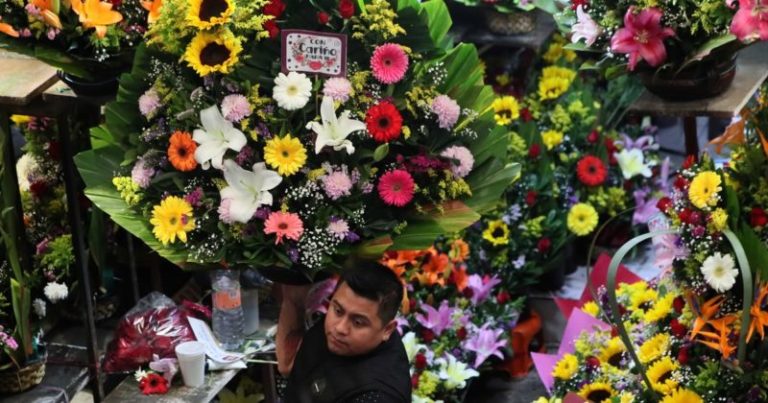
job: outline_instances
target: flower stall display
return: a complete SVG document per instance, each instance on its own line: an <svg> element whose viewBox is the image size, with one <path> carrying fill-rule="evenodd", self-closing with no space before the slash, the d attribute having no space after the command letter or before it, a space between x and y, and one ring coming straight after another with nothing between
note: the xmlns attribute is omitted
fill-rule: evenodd
<svg viewBox="0 0 768 403"><path fill-rule="evenodd" d="M735 74L735 51L758 40L768 39L768 31L764 25L765 13L757 1L723 1L699 0L683 3L671 1L657 2L616 2L575 0L562 2L560 12L555 15L562 31L569 35L575 49L596 52L601 55L597 65L611 75L624 71L639 72L648 89L662 97L675 100L702 98L718 94L728 88Z"/></svg>
<svg viewBox="0 0 768 403"><path fill-rule="evenodd" d="M105 146L79 155L76 161L87 185L86 195L116 221L170 261L189 267L245 265L284 274L295 272L306 281L322 270L337 270L349 255L377 256L387 249L425 248L439 235L464 228L498 203L500 193L515 178L515 165L508 162L503 129L495 127L491 110L492 90L482 84L483 73L475 50L471 45L448 46L446 34L451 22L442 1L370 1L363 11L350 1L226 1L205 0L191 3L177 0L165 2L147 34L148 47L139 50L132 73L123 77L117 101L106 107L106 124L91 131Z"/></svg>

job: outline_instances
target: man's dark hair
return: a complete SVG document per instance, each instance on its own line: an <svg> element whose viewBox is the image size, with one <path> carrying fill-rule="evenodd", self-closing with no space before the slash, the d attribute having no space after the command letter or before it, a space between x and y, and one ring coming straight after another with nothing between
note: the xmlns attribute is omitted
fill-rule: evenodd
<svg viewBox="0 0 768 403"><path fill-rule="evenodd" d="M365 298L379 303L378 311L378 315L384 325L394 319L400 307L403 297L403 286L396 274L387 267L377 262L367 261L357 263L353 268L343 270L337 288L345 282L355 294Z"/></svg>

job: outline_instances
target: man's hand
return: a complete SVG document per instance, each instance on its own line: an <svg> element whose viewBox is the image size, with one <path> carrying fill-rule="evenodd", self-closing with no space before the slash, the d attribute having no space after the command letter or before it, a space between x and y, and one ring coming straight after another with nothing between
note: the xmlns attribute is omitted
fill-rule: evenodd
<svg viewBox="0 0 768 403"><path fill-rule="evenodd" d="M281 290L282 298L276 338L276 350L278 362L278 371L284 376L288 376L292 369L294 361L302 340L304 332L304 318L306 303L306 297L312 285L299 286L281 285Z"/></svg>

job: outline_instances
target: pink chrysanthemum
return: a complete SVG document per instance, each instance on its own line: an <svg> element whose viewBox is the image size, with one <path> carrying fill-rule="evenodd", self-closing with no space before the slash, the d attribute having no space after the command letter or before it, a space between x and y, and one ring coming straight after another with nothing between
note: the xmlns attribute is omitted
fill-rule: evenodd
<svg viewBox="0 0 768 403"><path fill-rule="evenodd" d="M401 169L386 172L380 179L377 188L381 198L386 204L401 207L409 203L413 198L415 187L414 180L408 172Z"/></svg>
<svg viewBox="0 0 768 403"><path fill-rule="evenodd" d="M271 213L265 222L264 233L267 234L276 234L277 238L275 243L279 244L286 238L296 241L298 241L303 233L303 222L297 214L279 211Z"/></svg>
<svg viewBox="0 0 768 403"><path fill-rule="evenodd" d="M222 200L218 210L219 215L219 219L223 222L227 224L231 224L235 223L235 219L231 216L230 211L231 203L232 199L226 198Z"/></svg>
<svg viewBox="0 0 768 403"><path fill-rule="evenodd" d="M335 219L330 222L327 228L330 233L340 240L344 240L350 230L347 221L340 219Z"/></svg>
<svg viewBox="0 0 768 403"><path fill-rule="evenodd" d="M451 129L456 123L460 114L460 107L457 102L446 95L439 95L432 101L431 108L432 112L436 114L438 118L438 124L441 129Z"/></svg>
<svg viewBox="0 0 768 403"><path fill-rule="evenodd" d="M408 68L409 60L407 55L400 45L397 44L387 43L376 48L371 58L371 67L375 78L380 82L384 84L393 84L401 80L405 74Z"/></svg>
<svg viewBox="0 0 768 403"><path fill-rule="evenodd" d="M474 158L470 150L462 146L453 146L446 149L440 154L441 156L452 160L451 169L452 173L457 177L462 178L469 174L473 167L474 162Z"/></svg>
<svg viewBox="0 0 768 403"><path fill-rule="evenodd" d="M155 112L160 106L160 99L158 94L154 89L150 89L140 96L138 101L140 113L144 116L150 119Z"/></svg>
<svg viewBox="0 0 768 403"><path fill-rule="evenodd" d="M321 178L324 189L326 193L333 201L343 196L349 196L353 183L349 175L342 171L335 171L327 175L326 175Z"/></svg>
<svg viewBox="0 0 768 403"><path fill-rule="evenodd" d="M131 175L132 180L136 183L142 188L146 188L149 186L151 179L155 173L155 170L150 166L149 166L143 158L140 158L134 166L132 170Z"/></svg>
<svg viewBox="0 0 768 403"><path fill-rule="evenodd" d="M352 87L350 82L346 78L340 77L334 77L325 81L323 91L324 96L331 97L334 101L345 102L348 100L352 92Z"/></svg>
<svg viewBox="0 0 768 403"><path fill-rule="evenodd" d="M252 113L251 105L249 103L246 97L240 94L232 94L226 96L222 101L221 106L221 110L224 117L231 122L238 122Z"/></svg>

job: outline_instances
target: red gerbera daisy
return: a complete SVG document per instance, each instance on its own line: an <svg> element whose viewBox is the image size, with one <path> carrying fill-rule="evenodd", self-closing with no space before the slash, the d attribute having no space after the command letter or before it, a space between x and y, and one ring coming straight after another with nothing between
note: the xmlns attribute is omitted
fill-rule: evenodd
<svg viewBox="0 0 768 403"><path fill-rule="evenodd" d="M380 179L377 187L380 196L386 204L401 207L409 203L413 198L415 187L414 180L408 172L401 169L386 172Z"/></svg>
<svg viewBox="0 0 768 403"><path fill-rule="evenodd" d="M580 160L577 164L577 175L579 180L587 186L599 186L605 182L607 174L605 166L601 160L595 156L587 155Z"/></svg>
<svg viewBox="0 0 768 403"><path fill-rule="evenodd" d="M164 377L159 374L155 373L150 373L143 377L140 382L139 386L143 394L147 395L154 394L163 394L167 393L168 389L168 381Z"/></svg>
<svg viewBox="0 0 768 403"><path fill-rule="evenodd" d="M400 113L392 103L387 101L382 101L368 109L365 120L367 129L376 142L383 143L388 142L399 137L401 131L403 119Z"/></svg>

